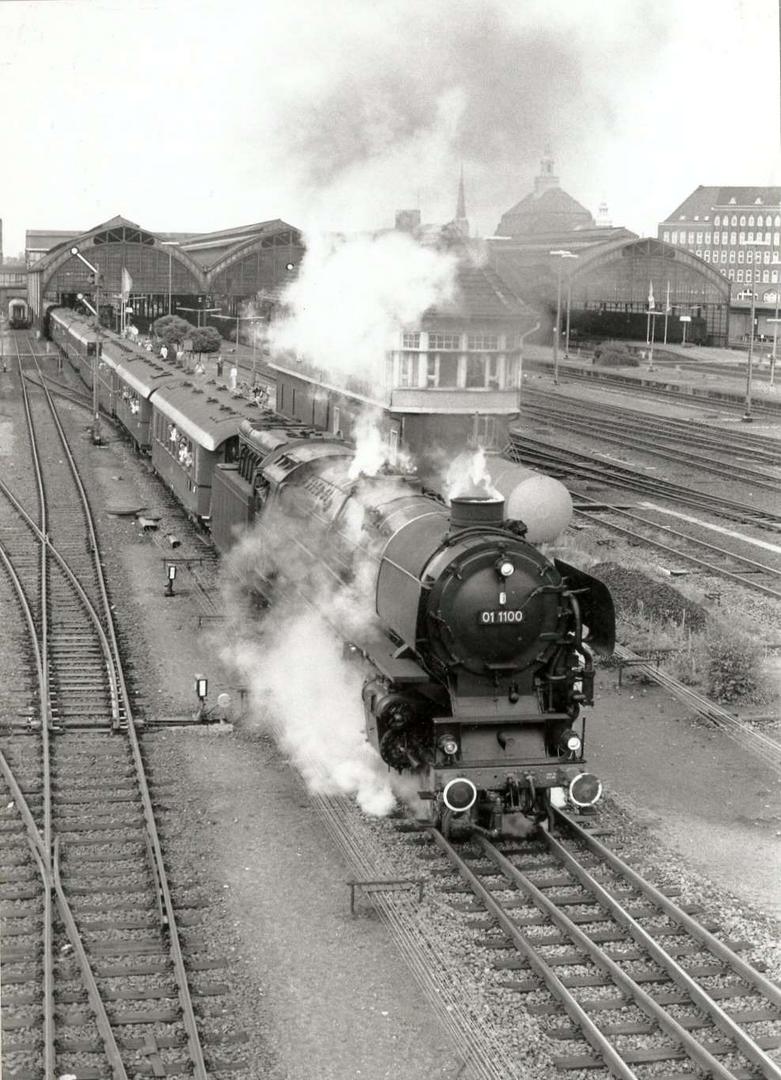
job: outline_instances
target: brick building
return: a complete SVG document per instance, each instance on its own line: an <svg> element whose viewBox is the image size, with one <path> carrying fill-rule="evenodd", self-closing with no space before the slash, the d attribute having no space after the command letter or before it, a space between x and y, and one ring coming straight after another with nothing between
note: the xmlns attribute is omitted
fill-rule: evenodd
<svg viewBox="0 0 781 1080"><path fill-rule="evenodd" d="M775 315L781 268L781 187L734 186L720 187L700 185L658 227L658 239L686 250L718 270L731 284L730 341L736 344L748 337L752 290L755 294L756 332L760 337L771 337L773 326L766 321Z"/></svg>

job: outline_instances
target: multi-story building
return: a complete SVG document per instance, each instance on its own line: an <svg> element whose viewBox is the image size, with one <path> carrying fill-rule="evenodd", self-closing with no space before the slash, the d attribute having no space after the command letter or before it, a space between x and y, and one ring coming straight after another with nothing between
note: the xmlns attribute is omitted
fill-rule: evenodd
<svg viewBox="0 0 781 1080"><path fill-rule="evenodd" d="M658 239L684 249L709 263L729 280L731 287L730 339L735 343L748 337L752 291L756 314L755 331L760 337L772 335L772 325L765 321L775 315L781 268L781 187L713 187L701 185L658 226Z"/></svg>

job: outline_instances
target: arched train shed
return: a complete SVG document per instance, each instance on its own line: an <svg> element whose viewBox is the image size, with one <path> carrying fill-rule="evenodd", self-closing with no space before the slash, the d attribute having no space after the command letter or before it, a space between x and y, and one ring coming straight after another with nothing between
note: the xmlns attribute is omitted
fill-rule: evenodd
<svg viewBox="0 0 781 1080"><path fill-rule="evenodd" d="M555 319L559 272L562 279L561 305L562 331L568 303L572 340L606 338L646 339L649 316L649 293L653 290L657 343L663 340L665 322L668 342L680 342L686 325L686 339L718 346L728 345L730 282L712 266L681 248L650 238L627 237L625 230L616 239L590 243L576 231L534 239L534 243L500 239L489 241L490 258L499 273L523 296L549 316L548 330L543 330L544 340L550 340L550 327ZM569 259L550 253L564 250L578 257ZM692 322L681 323L680 316L691 318Z"/></svg>

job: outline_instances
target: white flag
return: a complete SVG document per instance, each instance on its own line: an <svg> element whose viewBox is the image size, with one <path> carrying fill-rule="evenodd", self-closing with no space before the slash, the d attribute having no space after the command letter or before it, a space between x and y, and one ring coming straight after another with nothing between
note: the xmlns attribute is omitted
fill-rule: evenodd
<svg viewBox="0 0 781 1080"><path fill-rule="evenodd" d="M649 291L648 300L649 310L653 310L655 308L655 304L653 290L653 286L652 281L649 281Z"/></svg>
<svg viewBox="0 0 781 1080"><path fill-rule="evenodd" d="M131 276L125 267L123 267L121 275L121 289L122 299L124 303L127 303L133 286L133 281Z"/></svg>

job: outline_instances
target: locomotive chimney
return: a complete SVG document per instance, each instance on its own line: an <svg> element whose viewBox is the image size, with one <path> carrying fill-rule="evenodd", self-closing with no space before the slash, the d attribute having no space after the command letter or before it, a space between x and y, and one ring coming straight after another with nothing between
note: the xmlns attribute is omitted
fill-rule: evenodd
<svg viewBox="0 0 781 1080"><path fill-rule="evenodd" d="M505 503L503 498L481 498L453 497L450 504L451 514L451 529L454 530L486 525L493 525L500 526L504 519L504 511Z"/></svg>

